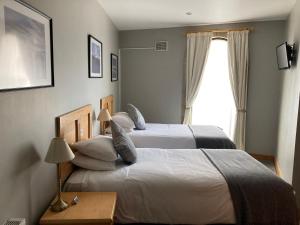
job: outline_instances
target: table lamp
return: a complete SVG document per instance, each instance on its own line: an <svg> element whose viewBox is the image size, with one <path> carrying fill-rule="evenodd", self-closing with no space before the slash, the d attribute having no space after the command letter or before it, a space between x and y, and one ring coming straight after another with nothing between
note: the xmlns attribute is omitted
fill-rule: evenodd
<svg viewBox="0 0 300 225"><path fill-rule="evenodd" d="M112 120L111 116L108 110L109 109L102 109L99 114L97 120L101 122L102 123L104 123L100 125L101 129L100 131L103 136L105 132L104 133L105 126L104 126L106 122L110 121L111 120Z"/></svg>
<svg viewBox="0 0 300 225"><path fill-rule="evenodd" d="M57 166L57 199L55 203L51 206L51 210L55 212L59 212L62 211L68 207L68 204L62 200L61 195L61 174L60 163L71 161L75 156L69 146L63 138L53 138L50 144L46 157L45 156L45 161L49 163L55 163Z"/></svg>

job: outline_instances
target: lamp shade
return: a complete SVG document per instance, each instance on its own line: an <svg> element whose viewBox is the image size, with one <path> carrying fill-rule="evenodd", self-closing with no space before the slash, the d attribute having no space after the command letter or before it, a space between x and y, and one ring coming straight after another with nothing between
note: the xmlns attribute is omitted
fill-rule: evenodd
<svg viewBox="0 0 300 225"><path fill-rule="evenodd" d="M71 161L75 156L69 146L63 138L53 138L50 144L47 154L45 158L45 161L49 163L60 163L64 162Z"/></svg>
<svg viewBox="0 0 300 225"><path fill-rule="evenodd" d="M102 122L105 121L110 121L112 119L110 114L108 110L109 109L102 109L99 114L97 120Z"/></svg>

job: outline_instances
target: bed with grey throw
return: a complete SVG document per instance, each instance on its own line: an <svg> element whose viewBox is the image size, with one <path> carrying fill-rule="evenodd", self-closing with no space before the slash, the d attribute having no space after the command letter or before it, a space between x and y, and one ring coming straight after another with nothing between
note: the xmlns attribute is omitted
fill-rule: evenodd
<svg viewBox="0 0 300 225"><path fill-rule="evenodd" d="M299 224L296 200L295 199L293 188L287 183L273 174L270 170L243 151L238 150L234 151L226 150L203 149L203 151L212 163L224 177L228 185L231 196L236 217L236 225L297 225Z"/></svg>
<svg viewBox="0 0 300 225"><path fill-rule="evenodd" d="M168 149L136 148L137 158L136 163L129 165L117 160L116 169L112 171L97 171L82 169L75 170L68 179L64 187L64 191L100 192L115 191L119 195L115 215L115 222L125 224L133 223L138 224L144 223L163 224L226 224L249 225L297 225L297 209L292 187L274 174L266 167L245 152L239 150L209 149Z"/></svg>
<svg viewBox="0 0 300 225"><path fill-rule="evenodd" d="M234 143L227 136L222 129L216 126L191 126L183 124L168 124L150 123L146 123L146 130L138 130L134 129L128 134L134 143L135 147L140 148L152 148L175 149L192 149L201 148L218 149L216 148L225 149L235 149L236 147Z"/></svg>
<svg viewBox="0 0 300 225"><path fill-rule="evenodd" d="M214 126L194 125L190 125L189 127L193 134L195 139L196 145L197 148L216 149L236 149L236 148L235 144L231 141L221 128Z"/></svg>

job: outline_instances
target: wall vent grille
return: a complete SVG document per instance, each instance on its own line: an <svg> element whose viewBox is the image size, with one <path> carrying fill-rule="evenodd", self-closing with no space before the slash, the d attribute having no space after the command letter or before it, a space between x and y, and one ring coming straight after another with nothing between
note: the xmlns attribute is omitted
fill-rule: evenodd
<svg viewBox="0 0 300 225"><path fill-rule="evenodd" d="M159 51L161 52L168 51L168 41L155 41L155 51Z"/></svg>

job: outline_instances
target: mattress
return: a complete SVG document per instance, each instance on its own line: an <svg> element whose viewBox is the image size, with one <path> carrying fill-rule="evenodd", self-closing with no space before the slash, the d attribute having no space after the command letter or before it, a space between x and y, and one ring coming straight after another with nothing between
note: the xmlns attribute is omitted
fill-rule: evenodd
<svg viewBox="0 0 300 225"><path fill-rule="evenodd" d="M190 129L187 125L177 124L166 124L150 123L146 123L146 130L133 130L129 135L137 148L153 148L176 149L196 149L196 144L194 136Z"/></svg>
<svg viewBox="0 0 300 225"><path fill-rule="evenodd" d="M137 163L129 166L123 164L120 160L117 164L117 169L113 171L95 171L79 169L74 172L67 181L64 187L64 191L115 191L118 195L116 211L116 223L150 223L173 224L235 224L235 216L231 196L226 181L220 173L211 163L202 151L195 149L159 149L137 148L137 154L138 158Z"/></svg>

